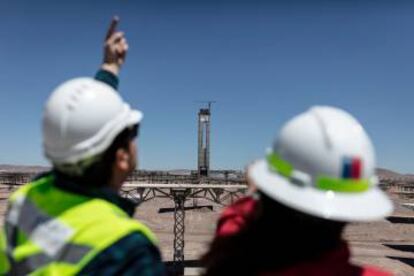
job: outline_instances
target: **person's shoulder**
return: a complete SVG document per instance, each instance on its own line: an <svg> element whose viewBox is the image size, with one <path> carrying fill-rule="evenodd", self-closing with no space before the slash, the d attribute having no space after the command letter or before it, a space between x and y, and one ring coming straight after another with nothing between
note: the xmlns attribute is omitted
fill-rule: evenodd
<svg viewBox="0 0 414 276"><path fill-rule="evenodd" d="M88 229L88 232L93 232L96 236L96 244L108 244L113 243L126 236L132 233L139 233L154 243L156 242L155 234L143 223L133 218L129 217L127 213L115 204L100 198L91 198L91 199L75 208L72 208L73 215L78 217L83 217L83 219L78 219L79 229ZM87 238L89 234L85 233L85 238Z"/></svg>
<svg viewBox="0 0 414 276"><path fill-rule="evenodd" d="M35 189L43 186L47 186L51 181L53 178L52 174L50 172L46 172L38 175L33 178L27 183L19 187L12 193L11 194L9 198L9 202L19 201L24 199L29 190Z"/></svg>
<svg viewBox="0 0 414 276"><path fill-rule="evenodd" d="M364 266L363 268L362 266L362 271L361 276L389 276L393 275L392 273L385 271L381 270L378 268L370 266Z"/></svg>
<svg viewBox="0 0 414 276"><path fill-rule="evenodd" d="M144 251L153 252L157 255L158 251L157 247L149 240L147 236L140 232L133 232L123 237L104 250L101 255L106 255L113 256L118 259L121 255L125 255L124 257L132 252L137 251L146 252Z"/></svg>
<svg viewBox="0 0 414 276"><path fill-rule="evenodd" d="M218 221L217 228L216 232L217 236L227 236L235 234L239 232L245 225L248 219L253 215L254 211L257 207L257 200L250 196L248 196L240 199L231 205L226 208L222 213Z"/></svg>
<svg viewBox="0 0 414 276"><path fill-rule="evenodd" d="M41 172L35 175L31 180L31 182L36 182L40 180L45 178L49 178L53 177L53 171L50 170L48 171Z"/></svg>
<svg viewBox="0 0 414 276"><path fill-rule="evenodd" d="M162 262L160 253L157 247L144 235L138 232L134 232L122 238L105 249L92 259L82 270L80 274L97 274L116 275L120 274L125 275L165 275L165 268Z"/></svg>

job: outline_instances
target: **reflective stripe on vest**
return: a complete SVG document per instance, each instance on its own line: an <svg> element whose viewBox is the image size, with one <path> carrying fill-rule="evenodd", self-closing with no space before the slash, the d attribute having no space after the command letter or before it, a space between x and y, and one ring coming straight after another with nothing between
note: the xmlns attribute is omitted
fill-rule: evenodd
<svg viewBox="0 0 414 276"><path fill-rule="evenodd" d="M4 231L1 231L0 229L0 275L4 275L8 273L10 268L9 267L9 263L7 258L6 247L6 242L5 235Z"/></svg>
<svg viewBox="0 0 414 276"><path fill-rule="evenodd" d="M156 242L153 233L145 226L137 221L130 219L126 213L115 205L105 200L69 193L57 188L52 184L54 180L52 176L47 176L24 186L10 197L9 206L5 221L5 225L7 244L7 250L12 261L12 273L21 274L41 274L45 273L56 274L74 274L79 271L93 259L99 253L125 236L134 232L140 232L152 242Z"/></svg>

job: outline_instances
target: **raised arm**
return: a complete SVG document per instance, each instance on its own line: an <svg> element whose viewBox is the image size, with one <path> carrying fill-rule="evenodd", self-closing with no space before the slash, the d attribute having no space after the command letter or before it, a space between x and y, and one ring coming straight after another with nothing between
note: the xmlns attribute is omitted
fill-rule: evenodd
<svg viewBox="0 0 414 276"><path fill-rule="evenodd" d="M101 66L95 77L96 79L105 82L117 90L118 84L118 77L121 67L125 61L126 55L128 50L128 46L127 41L123 32L117 30L117 26L119 22L119 19L116 15L112 20L106 34L105 39L104 46L103 61Z"/></svg>

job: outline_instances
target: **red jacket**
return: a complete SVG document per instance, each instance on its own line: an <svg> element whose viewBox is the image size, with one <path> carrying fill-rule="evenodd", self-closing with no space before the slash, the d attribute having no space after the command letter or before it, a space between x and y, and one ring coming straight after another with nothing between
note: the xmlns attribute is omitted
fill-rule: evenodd
<svg viewBox="0 0 414 276"><path fill-rule="evenodd" d="M274 275L289 276L297 276L301 275L316 276L341 275L381 276L391 275L390 273L381 271L373 267L366 266L362 267L356 266L349 262L350 252L347 244L344 241L338 248L323 255L317 261L299 263L294 266L288 268L281 271L270 271L262 274L262 276L270 276ZM216 234L218 236L225 236L235 234L246 225L246 218L252 214L257 205L257 201L250 197L245 197L225 209L219 219Z"/></svg>

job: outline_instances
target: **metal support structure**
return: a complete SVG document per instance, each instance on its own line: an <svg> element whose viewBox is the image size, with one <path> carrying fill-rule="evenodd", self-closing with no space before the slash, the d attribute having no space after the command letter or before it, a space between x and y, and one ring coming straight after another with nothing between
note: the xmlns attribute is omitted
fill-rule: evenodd
<svg viewBox="0 0 414 276"><path fill-rule="evenodd" d="M173 271L174 275L183 275L184 271L185 224L185 201L188 199L203 199L208 200L216 204L224 206L232 203L244 194L247 189L247 185L243 184L193 184L189 183L175 184L149 183L126 183L122 189L122 195L131 199L143 202L148 201L154 198L171 198L174 202L174 227L173 231L174 235L173 252Z"/></svg>
<svg viewBox="0 0 414 276"><path fill-rule="evenodd" d="M184 262L185 230L185 212L184 205L186 198L190 191L189 189L171 189L175 205L174 212L174 253L173 257L174 265L174 275L184 275Z"/></svg>
<svg viewBox="0 0 414 276"><path fill-rule="evenodd" d="M153 183L149 184L143 183L127 183L122 186L121 194L125 197L129 198L136 202L145 202L157 198L170 198L174 200L174 191L178 189L184 189L188 190L188 194L186 195L186 199L204 199L219 205L224 206L231 204L246 193L247 185L243 184L185 184L187 183L179 184L171 184Z"/></svg>

